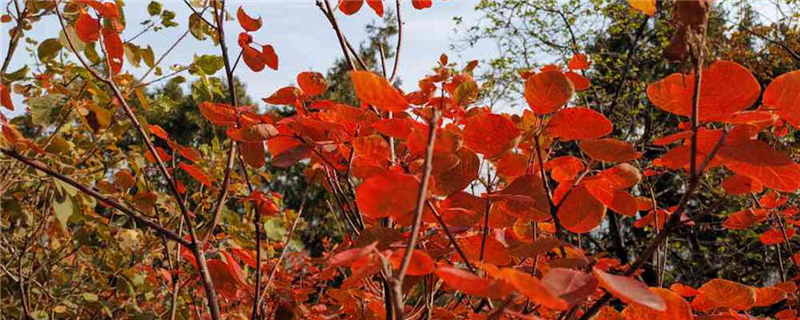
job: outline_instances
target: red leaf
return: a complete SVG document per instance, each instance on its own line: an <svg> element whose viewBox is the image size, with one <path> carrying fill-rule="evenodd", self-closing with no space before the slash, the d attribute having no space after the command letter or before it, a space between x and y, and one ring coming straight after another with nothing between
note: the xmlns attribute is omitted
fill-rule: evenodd
<svg viewBox="0 0 800 320"><path fill-rule="evenodd" d="M730 308L738 310L746 310L751 308L756 302L756 290L748 286L736 282L723 279L714 279L701 286L698 290L705 299L713 306Z"/></svg>
<svg viewBox="0 0 800 320"><path fill-rule="evenodd" d="M579 145L580 149L593 159L606 162L623 162L638 159L641 155L641 153L635 151L632 145L626 142L610 138L606 138L604 139L592 139L582 140Z"/></svg>
<svg viewBox="0 0 800 320"><path fill-rule="evenodd" d="M533 75L527 78L525 82L525 91L524 95L529 106L532 110L538 114L546 114L555 111L566 104L570 100L574 94L575 90L572 83L562 72L555 70L548 70Z"/></svg>
<svg viewBox="0 0 800 320"><path fill-rule="evenodd" d="M198 107L202 115L209 121L216 125L223 126L236 124L236 112L234 108L227 104L221 103L212 103L207 101L201 103Z"/></svg>
<svg viewBox="0 0 800 320"><path fill-rule="evenodd" d="M450 267L440 267L433 273L452 289L460 291L473 296L500 299L511 293L514 288L503 282L496 281L488 278L480 277L469 272L461 269Z"/></svg>
<svg viewBox="0 0 800 320"><path fill-rule="evenodd" d="M605 216L606 212L606 206L602 203L595 199L584 184L580 184L571 192L559 207L557 214L563 227L570 231L577 233L586 233L592 230L600 224Z"/></svg>
<svg viewBox="0 0 800 320"><path fill-rule="evenodd" d="M237 41L240 47L244 48L249 46L249 44L253 42L253 37L249 34L245 32L241 32L238 37Z"/></svg>
<svg viewBox="0 0 800 320"><path fill-rule="evenodd" d="M551 159L545 163L545 169L551 171L551 177L558 182L563 182L572 180L585 168L582 159L572 156L562 156Z"/></svg>
<svg viewBox="0 0 800 320"><path fill-rule="evenodd" d="M487 272L492 276L496 278L507 282L513 286L516 290L536 304L540 304L549 309L556 310L566 310L569 306L568 302L552 293L548 287L538 279L527 273L511 268L504 268L500 270L496 270L496 268L487 268Z"/></svg>
<svg viewBox="0 0 800 320"><path fill-rule="evenodd" d="M612 122L600 113L589 108L584 107L565 108L553 115L547 126L547 132L554 137L560 138L565 141L595 138L600 138L611 133L613 129Z"/></svg>
<svg viewBox="0 0 800 320"><path fill-rule="evenodd" d="M719 150L718 155L723 161L725 166L729 169L739 174L751 177L758 180L766 187L785 192L793 192L800 187L800 167L796 164L786 155L774 149L766 143L758 140L748 140L731 144L727 144Z"/></svg>
<svg viewBox="0 0 800 320"><path fill-rule="evenodd" d="M381 173L375 174L365 179L357 189L356 194L356 202L358 207L365 216L375 219L386 217L398 217L406 215L415 209L417 199L419 191L419 181L413 176L386 170Z"/></svg>
<svg viewBox="0 0 800 320"><path fill-rule="evenodd" d="M631 304L624 310L622 314L625 319L637 319L660 320L690 320L694 319L691 306L684 298L677 294L668 290L661 288L650 288L649 290L663 299L666 305L666 310L662 312L658 311L636 304Z"/></svg>
<svg viewBox="0 0 800 320"><path fill-rule="evenodd" d="M226 132L229 137L235 141L242 142L261 142L277 136L279 134L277 129L273 125L264 123L257 124L240 128L229 128L227 132Z"/></svg>
<svg viewBox="0 0 800 320"><path fill-rule="evenodd" d="M366 2L370 7L376 14L377 16L382 17L383 17L384 13L383 0L366 0Z"/></svg>
<svg viewBox="0 0 800 320"><path fill-rule="evenodd" d="M359 11L363 4L364 0L340 0L338 6L340 11L347 15L352 15Z"/></svg>
<svg viewBox="0 0 800 320"><path fill-rule="evenodd" d="M609 182L613 188L624 189L632 187L640 182L642 178L642 176L638 169L631 165L626 163L620 163L611 168L605 170L599 173L598 176Z"/></svg>
<svg viewBox="0 0 800 320"><path fill-rule="evenodd" d="M252 71L257 72L263 70L266 64L264 57L261 52L249 46L243 47L242 58L245 63Z"/></svg>
<svg viewBox="0 0 800 320"><path fill-rule="evenodd" d="M350 71L350 76L356 92L356 95L362 103L373 105L378 109L382 111L387 111L398 112L403 111L408 108L409 104L405 99L385 78L368 71Z"/></svg>
<svg viewBox="0 0 800 320"><path fill-rule="evenodd" d="M272 45L263 45L262 48L262 58L266 65L270 68L274 70L278 70L279 59Z"/></svg>
<svg viewBox="0 0 800 320"><path fill-rule="evenodd" d="M263 142L255 142L251 143L241 143L241 151L244 162L250 166L254 168L259 168L265 165L266 151Z"/></svg>
<svg viewBox="0 0 800 320"><path fill-rule="evenodd" d="M158 125L148 125L148 128L151 134L155 135L160 138L166 141L170 141L168 135L164 129Z"/></svg>
<svg viewBox="0 0 800 320"><path fill-rule="evenodd" d="M725 190L728 195L738 195L750 193L759 193L763 190L763 186L760 181L744 175L736 174L725 179L722 184L722 188Z"/></svg>
<svg viewBox="0 0 800 320"><path fill-rule="evenodd" d="M420 10L424 9L429 8L432 6L432 0L412 0L412 4L414 8Z"/></svg>
<svg viewBox="0 0 800 320"><path fill-rule="evenodd" d="M242 28L249 32L257 31L262 25L262 21L261 17L255 19L251 17L243 10L242 6L240 6L237 11L237 18Z"/></svg>
<svg viewBox="0 0 800 320"><path fill-rule="evenodd" d="M591 63L589 62L588 57L586 54L578 53L580 54L576 54L569 60L568 64L568 68L572 70L583 70L588 69Z"/></svg>
<svg viewBox="0 0 800 320"><path fill-rule="evenodd" d="M577 73L570 71L564 73L565 75L570 81L573 85L576 91L583 91L588 89L592 85L589 79Z"/></svg>
<svg viewBox="0 0 800 320"><path fill-rule="evenodd" d="M485 113L466 118L463 136L465 145L476 152L483 154L488 158L499 158L509 150L515 147L518 142L520 136L520 132L510 119L501 115Z"/></svg>
<svg viewBox="0 0 800 320"><path fill-rule="evenodd" d="M700 120L712 120L726 117L735 112L746 109L756 102L760 93L760 86L755 77L744 67L734 62L720 60L713 63L708 69L703 72L700 98L699 115ZM694 75L685 75L676 73L648 86L647 91L648 97L655 106L665 111L682 116L691 116L692 110L692 99L694 87Z"/></svg>
<svg viewBox="0 0 800 320"><path fill-rule="evenodd" d="M767 215L765 209L746 209L731 214L722 224L723 227L730 230L742 230L746 229L750 227L757 222L765 220Z"/></svg>
<svg viewBox="0 0 800 320"><path fill-rule="evenodd" d="M653 310L662 312L667 310L667 305L663 298L657 294L649 290L647 286L640 282L629 277L614 275L605 272L597 268L593 268L593 274L599 281L600 286L616 297L628 303L635 303Z"/></svg>
<svg viewBox="0 0 800 320"><path fill-rule="evenodd" d="M81 13L76 21L74 26L75 32L82 42L89 44L99 39L100 35L100 26L99 21L93 18L87 13Z"/></svg>
<svg viewBox="0 0 800 320"><path fill-rule="evenodd" d="M612 210L620 214L628 216L635 216L638 210L636 200L628 193L620 189L616 189L605 180L603 179L597 179L585 182L586 187L590 194L596 199Z"/></svg>
<svg viewBox="0 0 800 320"><path fill-rule="evenodd" d="M265 103L276 105L294 105L295 101L300 98L300 91L297 87L288 86L280 89L273 93L270 97L262 99Z"/></svg>
<svg viewBox="0 0 800 320"><path fill-rule="evenodd" d="M208 176L204 173L202 169L199 168L194 165L186 164L188 163L180 162L179 167L186 172L196 180L207 187L211 187L212 185L210 180Z"/></svg>
<svg viewBox="0 0 800 320"><path fill-rule="evenodd" d="M670 290L684 297L693 297L699 294L698 290L689 286L679 283L675 283L670 286Z"/></svg>
<svg viewBox="0 0 800 320"><path fill-rule="evenodd" d="M773 245L780 244L785 242L783 231L776 229L771 229L760 235L759 239L763 245ZM786 238L790 239L794 236L795 232L793 228L790 227L785 229Z"/></svg>
<svg viewBox="0 0 800 320"><path fill-rule="evenodd" d="M780 116L796 128L800 127L800 70L784 74L774 79L766 88L763 95L762 103L766 108L775 109Z"/></svg>
<svg viewBox="0 0 800 320"><path fill-rule="evenodd" d="M9 86L5 85L0 85L0 105L1 105L7 109L13 111L14 109L13 103L10 96L10 91Z"/></svg>
<svg viewBox="0 0 800 320"><path fill-rule="evenodd" d="M108 60L113 74L116 74L120 72L123 64L124 58L124 50L123 43L120 38L118 34L114 31L108 28L103 28L102 30L104 46L105 46Z"/></svg>
<svg viewBox="0 0 800 320"><path fill-rule="evenodd" d="M327 90L328 86L325 76L318 72L307 71L309 72L301 72L297 77L297 82L300 87L305 95L310 96L315 96L323 93Z"/></svg>
<svg viewBox="0 0 800 320"><path fill-rule="evenodd" d="M356 248L350 249L340 252L335 255L328 261L331 266L348 266L360 258L370 254L374 251L377 246L378 242L376 241L366 246L361 248Z"/></svg>
<svg viewBox="0 0 800 320"><path fill-rule="evenodd" d="M423 276L434 272L436 268L435 262L429 255L417 249L411 253L411 259L406 274L412 276ZM394 251L390 259L393 269L399 269L402 263L403 256L405 255L406 249L402 248Z"/></svg>
<svg viewBox="0 0 800 320"><path fill-rule="evenodd" d="M551 293L568 302L569 306L573 306L583 302L593 293L598 285L598 281L589 274L575 270L563 268L552 268L541 280L547 287Z"/></svg>

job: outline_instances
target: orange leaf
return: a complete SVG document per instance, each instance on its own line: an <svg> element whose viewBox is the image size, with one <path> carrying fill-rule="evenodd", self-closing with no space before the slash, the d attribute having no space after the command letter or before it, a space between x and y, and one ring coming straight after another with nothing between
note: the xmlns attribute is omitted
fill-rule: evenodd
<svg viewBox="0 0 800 320"><path fill-rule="evenodd" d="M720 148L718 155L722 159L725 166L729 169L739 174L748 176L758 180L766 187L785 192L793 192L800 187L800 167L796 164L786 155L774 149L765 142L757 140L747 140L731 144L727 144Z"/></svg>
<svg viewBox="0 0 800 320"><path fill-rule="evenodd" d="M654 311L662 312L667 311L667 303L660 295L649 290L648 287L641 282L629 277L614 275L605 272L595 267L593 271L594 276L598 279L600 286L605 289L614 296L628 303L634 303L642 306Z"/></svg>
<svg viewBox="0 0 800 320"><path fill-rule="evenodd" d="M763 95L762 104L767 108L776 109L778 114L796 128L800 126L800 70L784 74L774 79L766 88Z"/></svg>
<svg viewBox="0 0 800 320"><path fill-rule="evenodd" d="M797 319L797 310L791 309L785 309L775 314L775 318L781 320L793 320Z"/></svg>
<svg viewBox="0 0 800 320"><path fill-rule="evenodd" d="M563 268L552 268L541 280L548 288L551 293L568 302L569 306L573 306L583 302L594 292L598 285L598 281L589 274L575 270Z"/></svg>
<svg viewBox="0 0 800 320"><path fill-rule="evenodd" d="M434 272L436 268L434 260L426 253L416 248L411 254L411 259L406 274L412 276L423 276ZM406 248L402 248L397 250L391 255L390 260L393 269L399 269L406 251Z"/></svg>
<svg viewBox="0 0 800 320"><path fill-rule="evenodd" d="M163 148L157 146L156 148L155 146L156 153L161 161L164 162L168 162L172 160L172 156L166 152ZM156 163L156 159L152 153L148 149L145 154L145 158L151 163Z"/></svg>
<svg viewBox="0 0 800 320"><path fill-rule="evenodd" d="M300 95L300 91L297 87L289 86L280 89L273 93L270 97L262 99L265 103L276 105L292 105L299 99Z"/></svg>
<svg viewBox="0 0 800 320"><path fill-rule="evenodd" d="M191 147L187 147L177 146L178 151L180 155L189 160L193 162L199 161L202 157L203 155L197 150Z"/></svg>
<svg viewBox="0 0 800 320"><path fill-rule="evenodd" d="M589 79L575 72L569 71L564 73L565 75L570 81L573 85L576 91L583 91L588 89L592 85Z"/></svg>
<svg viewBox="0 0 800 320"><path fill-rule="evenodd" d="M496 278L504 280L513 286L516 290L536 304L540 304L547 308L554 310L566 310L569 306L568 302L552 293L548 287L538 279L525 272L510 268L504 268L494 275Z"/></svg>
<svg viewBox="0 0 800 320"><path fill-rule="evenodd" d="M783 300L786 296L785 292L781 289L773 287L765 287L756 289L756 301L754 305L756 307L765 307L770 306Z"/></svg>
<svg viewBox="0 0 800 320"><path fill-rule="evenodd" d="M589 68L590 64L590 63L586 54L578 53L580 54L576 54L569 60L568 64L568 68L572 70L584 70Z"/></svg>
<svg viewBox="0 0 800 320"><path fill-rule="evenodd" d="M115 173L114 186L120 189L127 189L132 188L135 184L135 179L129 170L125 169Z"/></svg>
<svg viewBox="0 0 800 320"><path fill-rule="evenodd" d="M158 125L148 125L148 128L151 134L155 135L160 138L166 141L170 141L168 135L164 129Z"/></svg>
<svg viewBox="0 0 800 320"><path fill-rule="evenodd" d="M505 246L492 235L490 235L486 238L484 254L484 262L495 265L506 265L511 264L512 260L507 251ZM480 261L480 254L483 238L481 234L477 234L475 235L459 239L458 241L467 258L473 261ZM456 259L461 260L459 256L456 256Z"/></svg>
<svg viewBox="0 0 800 320"><path fill-rule="evenodd" d="M642 176L638 169L627 163L620 163L611 168L604 170L597 175L610 183L612 187L622 189L632 187L640 182L642 178Z"/></svg>
<svg viewBox="0 0 800 320"><path fill-rule="evenodd" d="M356 248L350 249L340 252L335 255L328 261L331 266L348 266L360 258L370 254L374 251L377 246L378 242L376 241L361 248Z"/></svg>
<svg viewBox="0 0 800 320"><path fill-rule="evenodd" d="M108 60L110 66L113 74L116 74L120 72L123 64L124 58L124 50L123 43L119 36L117 32L109 28L103 28L102 30L104 46L105 46Z"/></svg>
<svg viewBox="0 0 800 320"><path fill-rule="evenodd" d="M277 136L279 134L277 129L273 125L265 123L262 123L240 128L229 128L227 132L226 132L229 137L235 141L242 142L261 142Z"/></svg>
<svg viewBox="0 0 800 320"><path fill-rule="evenodd" d="M596 160L607 162L623 162L638 159L642 154L638 152L629 143L611 138L606 138L604 139L592 139L582 140L579 145L580 149L590 157Z"/></svg>
<svg viewBox="0 0 800 320"><path fill-rule="evenodd" d="M528 167L529 160L528 156L522 154L512 153L508 153L498 160L497 165L497 173L498 175L507 179L512 179L524 174L525 174Z"/></svg>
<svg viewBox="0 0 800 320"><path fill-rule="evenodd" d="M524 95L529 106L532 110L538 114L543 114L550 113L565 105L571 99L574 94L575 90L572 83L562 72L555 70L548 70L533 75L527 78L525 82L525 90Z"/></svg>
<svg viewBox="0 0 800 320"><path fill-rule="evenodd" d="M592 230L600 224L605 216L606 212L606 205L595 199L583 183L574 188L559 207L557 214L563 227L572 232L577 233L586 233Z"/></svg>
<svg viewBox="0 0 800 320"><path fill-rule="evenodd" d="M362 103L373 105L378 109L382 111L400 112L408 108L409 104L405 99L385 78L368 71L350 71L350 77L353 83L357 96Z"/></svg>
<svg viewBox="0 0 800 320"><path fill-rule="evenodd" d="M327 82L322 74L318 72L313 72L309 71L307 72L301 72L297 77L297 82L300 87L305 95L310 96L315 96L323 93L327 90L328 86Z"/></svg>
<svg viewBox="0 0 800 320"><path fill-rule="evenodd" d="M417 199L419 191L419 181L413 176L386 170L383 172L372 175L364 180L357 189L356 194L356 202L358 207L365 216L376 219L386 217L397 217L406 215L415 209Z"/></svg>
<svg viewBox="0 0 800 320"><path fill-rule="evenodd" d="M650 308L637 304L630 304L623 312L623 318L628 319L668 320L690 320L694 318L691 307L685 299L679 295L666 289L660 288L650 288L649 290L659 296L666 304L666 311L656 311Z"/></svg>
<svg viewBox="0 0 800 320"><path fill-rule="evenodd" d="M500 299L508 295L514 288L502 282L499 282L488 278L480 277L469 272L461 269L450 267L440 267L433 273L452 289L463 292L470 295L496 299Z"/></svg>
<svg viewBox="0 0 800 320"><path fill-rule="evenodd" d="M509 119L501 115L485 113L466 118L463 136L465 145L474 151L483 154L488 158L499 158L509 150L515 147L520 136L520 132Z"/></svg>
<svg viewBox="0 0 800 320"><path fill-rule="evenodd" d="M627 192L622 190L613 188L605 179L597 179L585 182L586 187L590 194L596 199L612 210L620 214L628 216L635 216L638 210L635 198Z"/></svg>
<svg viewBox="0 0 800 320"><path fill-rule="evenodd" d="M212 186L208 176L204 173L202 169L199 168L194 165L186 164L188 163L180 162L179 167L186 172L196 180L207 187L211 187Z"/></svg>
<svg viewBox="0 0 800 320"><path fill-rule="evenodd" d="M547 132L554 137L560 138L565 141L595 138L600 138L611 133L613 129L612 123L604 116L600 113L589 108L583 107L577 107L563 109L554 114L547 126Z"/></svg>
<svg viewBox="0 0 800 320"><path fill-rule="evenodd" d="M627 0L631 7L644 13L649 16L653 16L657 11L657 7L656 0Z"/></svg>
<svg viewBox="0 0 800 320"><path fill-rule="evenodd" d="M711 120L726 117L735 112L746 109L756 102L760 93L760 86L755 77L744 67L734 62L720 60L713 63L708 69L703 72L700 98L699 115L700 120ZM682 116L691 116L692 110L692 99L694 87L694 75L686 75L675 73L647 87L647 96L655 106L665 111Z"/></svg>
<svg viewBox="0 0 800 320"><path fill-rule="evenodd" d="M237 18L242 28L249 32L256 31L261 28L262 24L262 18L255 19L251 17L243 10L242 6L240 6L237 11Z"/></svg>
<svg viewBox="0 0 800 320"><path fill-rule="evenodd" d="M535 221L545 221L551 219L550 206L545 188L540 175L530 174L526 174L518 177L503 189L495 193L490 197L494 200L494 205L503 211L508 212L517 217L523 218Z"/></svg>
<svg viewBox="0 0 800 320"><path fill-rule="evenodd" d="M338 6L340 11L347 15L352 15L359 11L363 4L364 0L340 0Z"/></svg>
<svg viewBox="0 0 800 320"><path fill-rule="evenodd" d="M699 292L698 290L689 286L679 283L675 283L670 286L670 290L684 297L693 297L700 293Z"/></svg>
<svg viewBox="0 0 800 320"><path fill-rule="evenodd" d="M74 26L75 32L81 41L88 44L93 42L99 39L100 35L100 26L99 21L93 18L87 13L81 13L76 21Z"/></svg>
<svg viewBox="0 0 800 320"><path fill-rule="evenodd" d="M730 230L742 230L746 229L750 227L755 223L766 219L766 211L762 209L746 209L734 213L729 216L722 224L723 227Z"/></svg>
<svg viewBox="0 0 800 320"><path fill-rule="evenodd" d="M756 303L756 290L748 286L736 282L723 279L714 279L707 282L697 290L708 300L708 302L717 307L724 307L739 310L743 310L750 309Z"/></svg>
<svg viewBox="0 0 800 320"><path fill-rule="evenodd" d="M202 115L209 121L216 125L223 126L236 124L236 110L229 105L222 103L212 103L207 101L201 103L198 107Z"/></svg>
<svg viewBox="0 0 800 320"><path fill-rule="evenodd" d="M573 180L585 167L581 159L573 156L563 156L551 159L545 163L545 170L551 170L551 177L558 182L563 182Z"/></svg>
<svg viewBox="0 0 800 320"><path fill-rule="evenodd" d="M387 136L402 139L406 139L411 132L413 125L411 121L405 118L391 118L387 119L383 119L376 122L371 126L380 133Z"/></svg>

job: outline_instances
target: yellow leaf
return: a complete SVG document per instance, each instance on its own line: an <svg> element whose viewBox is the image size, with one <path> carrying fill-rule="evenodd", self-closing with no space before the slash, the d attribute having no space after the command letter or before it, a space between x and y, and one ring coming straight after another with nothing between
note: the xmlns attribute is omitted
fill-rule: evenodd
<svg viewBox="0 0 800 320"><path fill-rule="evenodd" d="M656 11L656 0L628 0L628 2L633 8L638 10L650 16L654 15Z"/></svg>

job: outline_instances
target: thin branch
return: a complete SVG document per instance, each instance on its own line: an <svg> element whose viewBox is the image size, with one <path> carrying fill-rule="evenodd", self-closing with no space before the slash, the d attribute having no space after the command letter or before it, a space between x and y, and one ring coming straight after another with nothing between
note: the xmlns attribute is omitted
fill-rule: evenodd
<svg viewBox="0 0 800 320"><path fill-rule="evenodd" d="M475 268L471 264L455 238L447 227L444 221L430 200L426 200L426 204L431 211L434 216L441 227L459 255L459 256L465 263L470 271L474 273L476 272Z"/></svg>
<svg viewBox="0 0 800 320"><path fill-rule="evenodd" d="M402 19L401 10L401 0L396 0L396 12L398 24L398 36L396 49L391 77L389 79L389 83L393 83L396 80L400 57L403 37L403 27L404 23Z"/></svg>
<svg viewBox="0 0 800 320"><path fill-rule="evenodd" d="M397 274L392 280L394 295L394 311L395 319L404 319L402 287L403 280L411 260L412 253L415 249L417 243L426 197L428 190L429 180L432 170L432 161L437 125L440 114L440 110L434 109L429 124L428 140L423 168L424 169L417 200L413 222L407 247L401 264Z"/></svg>
<svg viewBox="0 0 800 320"><path fill-rule="evenodd" d="M80 183L69 177L55 171L49 168L39 161L27 158L12 150L0 148L0 152L44 173L70 185L101 202L122 212L129 216L137 222L151 228L160 234L171 240L175 241L187 248L192 248L193 244L177 234L150 220L146 219L136 212L124 206L111 198L104 196L92 189Z"/></svg>
<svg viewBox="0 0 800 320"><path fill-rule="evenodd" d="M328 19L331 25L334 30L339 42L346 61L351 71L352 70L356 70L355 66L348 52L343 34L339 27L338 23L336 19L330 4L328 0L317 0L316 4L325 15Z"/></svg>

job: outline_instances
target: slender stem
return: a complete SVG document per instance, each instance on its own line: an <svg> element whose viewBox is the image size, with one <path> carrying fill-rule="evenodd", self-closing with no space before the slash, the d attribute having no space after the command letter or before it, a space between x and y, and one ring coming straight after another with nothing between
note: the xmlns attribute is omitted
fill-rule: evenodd
<svg viewBox="0 0 800 320"><path fill-rule="evenodd" d="M396 10L398 25L398 36L396 49L391 77L389 79L389 83L393 83L396 80L400 57L403 37L403 27L404 23L402 19L401 10L401 0L396 0Z"/></svg>
<svg viewBox="0 0 800 320"><path fill-rule="evenodd" d="M701 48L697 54L697 59L695 62L695 68L694 88L692 100L692 136L690 171L690 177L687 189L678 207L661 230L643 252L625 273L625 277L633 274L649 259L668 237L670 233L677 229L681 224L681 217L693 195L695 190L699 184L699 179L702 173L724 143L727 138L729 131L726 130L717 142L713 149L708 153L703 162L698 169L696 161L698 121L702 72L704 56L704 52ZM586 311L580 320L587 320L594 316L600 309L612 299L611 293L606 293ZM699 41L704 41L704 35Z"/></svg>
<svg viewBox="0 0 800 320"><path fill-rule="evenodd" d="M410 233L410 238L398 272L392 281L394 296L394 311L395 319L404 319L402 288L402 284L407 270L410 263L412 254L416 246L419 234L419 229L421 224L430 176L432 171L432 161L437 125L440 114L439 109L434 109L429 124L428 140L425 157L425 161L423 165L424 169L417 200L412 227Z"/></svg>
<svg viewBox="0 0 800 320"><path fill-rule="evenodd" d="M331 6L328 0L317 0L316 4L320 9L326 16L335 32L339 42L346 61L351 71L352 70L356 70L355 66L348 52L345 39L336 19Z"/></svg>
<svg viewBox="0 0 800 320"><path fill-rule="evenodd" d="M476 272L475 268L471 264L463 251L455 238L447 227L444 221L430 200L426 200L426 203L429 208L439 224L452 244L462 260L464 261L470 271L474 273Z"/></svg>
<svg viewBox="0 0 800 320"><path fill-rule="evenodd" d="M128 208L111 198L106 197L100 194L91 188L80 183L69 177L55 171L45 166L42 162L27 158L12 150L1 148L0 152L9 156L31 167L43 172L48 175L69 184L77 189L101 202L122 212L134 219L138 223L142 224L153 229L160 234L188 248L192 248L193 244L177 234L150 220L146 219L136 212Z"/></svg>
<svg viewBox="0 0 800 320"><path fill-rule="evenodd" d="M7 52L3 62L2 68L0 70L0 83L6 84L5 75L8 68L11 60L15 52L22 34L21 27L22 29L22 24L27 17L29 12L28 7L28 1L25 2L25 7L19 15L17 19L17 24L9 39L9 43Z"/></svg>

